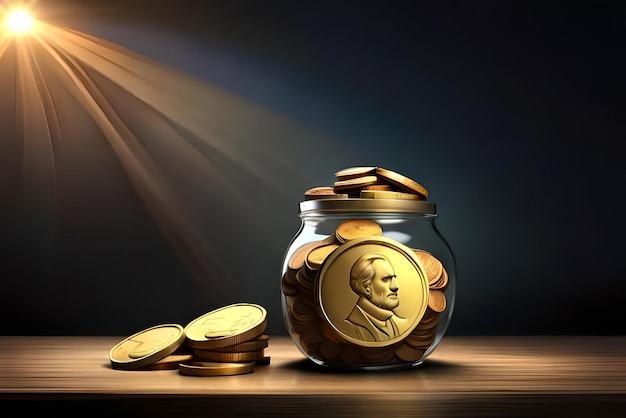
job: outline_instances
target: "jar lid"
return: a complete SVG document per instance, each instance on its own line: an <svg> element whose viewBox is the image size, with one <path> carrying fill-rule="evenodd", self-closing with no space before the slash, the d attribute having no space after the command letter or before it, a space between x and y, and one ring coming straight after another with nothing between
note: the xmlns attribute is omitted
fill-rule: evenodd
<svg viewBox="0 0 626 418"><path fill-rule="evenodd" d="M312 211L317 211L328 213L363 212L384 213L406 213L436 215L436 206L434 202L419 200L387 199L346 198L333 198L331 199L321 199L307 200L300 202L300 214Z"/></svg>

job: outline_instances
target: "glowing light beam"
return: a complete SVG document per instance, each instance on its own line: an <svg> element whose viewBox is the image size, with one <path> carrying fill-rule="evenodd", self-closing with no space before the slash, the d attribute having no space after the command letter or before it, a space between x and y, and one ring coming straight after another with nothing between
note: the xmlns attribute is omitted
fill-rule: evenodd
<svg viewBox="0 0 626 418"><path fill-rule="evenodd" d="M13 34L20 35L28 33L35 25L35 21L28 11L19 9L18 10L14 10L8 13L5 22L7 29Z"/></svg>
<svg viewBox="0 0 626 418"><path fill-rule="evenodd" d="M262 240L262 245L284 245L283 238L274 233L272 220L266 217L280 197L291 203L292 196L284 186L283 180L306 185L308 172L321 163L333 166L332 157L344 154L339 144L290 121L285 117L139 54L94 36L37 22L37 30L28 32L30 36L14 37L0 32L0 59L13 40L16 46L17 68L17 112L23 135L23 178L29 181L35 200L48 200L54 204L58 170L67 171L67 152L82 159L94 158L93 150L66 142L92 136L92 124L97 127L117 159L138 196L178 253L197 278L212 291L226 291L224 284L236 280L230 265L219 258L219 249L235 238L234 234L246 231L245 242L234 242L240 250L247 243L253 252L259 244L249 239ZM227 230L228 224L236 226L237 231Z"/></svg>

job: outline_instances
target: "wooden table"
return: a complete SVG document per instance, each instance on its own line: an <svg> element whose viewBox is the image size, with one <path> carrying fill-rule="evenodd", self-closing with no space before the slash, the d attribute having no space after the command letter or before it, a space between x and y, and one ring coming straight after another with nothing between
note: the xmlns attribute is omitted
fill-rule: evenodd
<svg viewBox="0 0 626 418"><path fill-rule="evenodd" d="M16 337L0 336L0 405L26 415L60 413L65 415L90 416L103 413L118 416L178 417L185 416L298 416L361 416L493 417L514 416L586 417L626 417L626 337L464 337L446 336L432 355L417 369L391 372L334 372L320 369L305 359L288 337L272 337L265 354L271 356L271 365L257 367L253 373L239 376L205 377L184 376L175 370L149 371L125 371L111 369L107 352L124 337Z"/></svg>

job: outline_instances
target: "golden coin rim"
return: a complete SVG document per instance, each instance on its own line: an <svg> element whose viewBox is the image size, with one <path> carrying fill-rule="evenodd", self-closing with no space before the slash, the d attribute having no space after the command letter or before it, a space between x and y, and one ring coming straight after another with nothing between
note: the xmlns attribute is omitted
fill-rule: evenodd
<svg viewBox="0 0 626 418"><path fill-rule="evenodd" d="M374 175L376 171L377 167L375 166L357 166L345 168L334 173L336 179L342 180L343 179L348 179L356 177L360 177L366 175Z"/></svg>
<svg viewBox="0 0 626 418"><path fill-rule="evenodd" d="M264 358L265 348L252 351L232 352L227 352L208 350L193 349L192 352L193 356L201 361L218 362L230 362L234 363L255 361Z"/></svg>
<svg viewBox="0 0 626 418"><path fill-rule="evenodd" d="M213 362L195 361L193 362L185 362L179 364L179 373L188 376L228 376L252 373L255 367L255 362L242 362L238 363L230 362Z"/></svg>
<svg viewBox="0 0 626 418"><path fill-rule="evenodd" d="M193 348L205 349L226 347L240 343L261 336L265 330L267 318L267 311L263 306L252 303L237 303L221 307L204 314L191 321L184 329L185 331L184 335L188 345ZM222 313L228 310L238 309L241 307L252 307L258 309L261 313L261 317L254 323L239 330L236 334L222 337L209 338L203 335L202 339L192 338L189 334L190 330L193 330L196 324L206 319L207 317Z"/></svg>
<svg viewBox="0 0 626 418"><path fill-rule="evenodd" d="M305 265L305 261L307 257L309 252L316 248L321 246L328 245L328 243L322 240L317 241L313 241L302 245L295 250L291 255L288 260L287 266L291 269L295 270L299 269ZM300 265L300 260L302 262ZM295 262L298 261L298 264Z"/></svg>
<svg viewBox="0 0 626 418"><path fill-rule="evenodd" d="M403 192L383 190L360 190L360 198L382 199L401 200L419 200L423 199L423 196L419 194Z"/></svg>
<svg viewBox="0 0 626 418"><path fill-rule="evenodd" d="M337 226L335 234L338 239L342 242L350 241L360 237L371 236L382 236L383 231L381 226L377 222L367 219L350 219L343 221ZM349 228L350 224L361 224L365 225L368 230L365 234L357 235L347 233L346 228L351 229Z"/></svg>
<svg viewBox="0 0 626 418"><path fill-rule="evenodd" d="M192 354L171 354L156 362L141 367L135 370L146 371L170 370L174 370L178 368L180 363L194 360Z"/></svg>
<svg viewBox="0 0 626 418"><path fill-rule="evenodd" d="M109 350L109 358L113 368L118 369L132 369L145 366L161 360L171 354L184 343L185 337L184 328L178 324L162 324L150 327L136 333L124 339ZM145 356L134 359L128 358L126 355L124 359L114 357L116 352L127 342L137 337L151 332L152 330L170 327L179 331L178 337L173 338L168 341L163 342L163 347Z"/></svg>
<svg viewBox="0 0 626 418"><path fill-rule="evenodd" d="M385 179L403 189L406 190L418 193L426 198L428 197L428 193L427 189L420 184L413 180L401 174L391 170L380 167L378 167L376 171L377 175Z"/></svg>
<svg viewBox="0 0 626 418"><path fill-rule="evenodd" d="M324 195L331 194L329 195L335 194L332 186L318 186L306 190L304 193L306 195L320 195L320 194Z"/></svg>
<svg viewBox="0 0 626 418"><path fill-rule="evenodd" d="M309 252L305 258L305 264L309 269L314 270L319 270L324 263L328 256L333 253L336 249L340 247L338 244L327 244L314 248ZM311 259L312 252L313 253L317 254L318 252L323 254L327 251L329 252L321 259Z"/></svg>
<svg viewBox="0 0 626 418"><path fill-rule="evenodd" d="M425 313L428 306L429 296L428 278L421 262L417 257L412 249L396 241L386 237L363 237L354 239L342 245L326 259L315 284L315 294L316 302L323 316L324 321L335 334L341 339L362 347L385 347L400 342L417 327ZM375 244L391 247L404 255L409 261L413 263L416 269L421 276L422 292L423 292L422 305L412 324L407 328L403 334L393 339L382 341L365 341L348 336L336 327L325 310L321 294L326 272L333 261L346 251L352 248L364 244Z"/></svg>
<svg viewBox="0 0 626 418"><path fill-rule="evenodd" d="M444 312L447 306L447 302L445 294L443 290L435 289L430 290L429 296L428 305L432 310L438 313Z"/></svg>
<svg viewBox="0 0 626 418"><path fill-rule="evenodd" d="M262 349L269 347L269 339L256 339L242 342L231 346L219 348L214 349L215 352L230 353L245 352L255 352Z"/></svg>
<svg viewBox="0 0 626 418"><path fill-rule="evenodd" d="M340 191L347 190L368 185L376 184L378 182L378 178L374 175L369 175L371 176L357 177L346 180L339 180L334 182L333 188L335 192Z"/></svg>

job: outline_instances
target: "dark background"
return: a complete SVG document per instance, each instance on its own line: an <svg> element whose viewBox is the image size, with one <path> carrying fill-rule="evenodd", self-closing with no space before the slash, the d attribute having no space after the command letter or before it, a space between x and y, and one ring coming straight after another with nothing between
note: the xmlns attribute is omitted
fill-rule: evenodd
<svg viewBox="0 0 626 418"><path fill-rule="evenodd" d="M268 333L286 334L281 311L279 286L283 254L299 226L296 206L307 188L332 184L336 170L357 165L378 165L403 174L425 185L438 209L437 225L455 253L458 271L457 301L448 334L456 335L588 334L623 335L626 330L620 314L624 303L625 197L624 139L626 110L624 53L626 6L620 1L553 2L489 1L68 1L39 1L40 18L109 40L174 67L284 117L325 140L323 145L293 137L292 147L276 151L281 160L260 161L281 192L256 188L255 180L230 161L216 163L248 200L236 204L216 195L206 196L202 208L213 227L201 229L217 267L214 276L197 279L156 225L118 171L114 178L88 172L91 163L84 162L85 194L77 193L51 214L21 204L13 178L21 165L9 152L2 155L0 226L0 334L5 335L127 335L164 322L185 324L205 312L237 301L263 304L269 312ZM13 97L2 99L0 141L15 141ZM1 73L11 75L9 55L0 61ZM212 179L198 177L198 184L211 183ZM251 228L262 223L262 234ZM115 195L108 189L117 183Z"/></svg>

